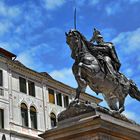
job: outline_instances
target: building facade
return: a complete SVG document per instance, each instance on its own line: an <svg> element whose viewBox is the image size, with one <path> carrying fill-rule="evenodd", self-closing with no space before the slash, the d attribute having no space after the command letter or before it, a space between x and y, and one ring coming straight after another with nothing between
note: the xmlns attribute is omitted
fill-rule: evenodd
<svg viewBox="0 0 140 140"><path fill-rule="evenodd" d="M42 139L37 136L47 130L57 126L57 115L62 111L67 108L70 102L74 99L75 95L75 89L71 87L53 79L50 75L45 72L40 73L30 69L25 66L14 58L17 56L1 48L0 49L0 139L5 140L25 140ZM84 102L88 100L92 103L97 103L97 104L101 102L101 100L95 97L89 95L83 92L80 100Z"/></svg>

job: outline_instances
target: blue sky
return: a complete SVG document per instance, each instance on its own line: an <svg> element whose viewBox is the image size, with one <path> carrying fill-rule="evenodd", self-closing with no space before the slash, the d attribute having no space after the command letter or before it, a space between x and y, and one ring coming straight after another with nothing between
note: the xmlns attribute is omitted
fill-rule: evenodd
<svg viewBox="0 0 140 140"><path fill-rule="evenodd" d="M122 64L121 71L128 77L134 80L140 89L140 57L139 53L140 49L140 0L0 0L0 46L14 53L18 56L17 59L30 68L40 72L45 71L49 73L54 78L72 86L77 87L76 82L72 74L71 69L73 62L70 56L70 50L66 42L65 35L65 31L69 31L69 29L73 28L73 13L75 6L77 9L77 29L79 30L89 39L91 38L93 29L95 27L100 30L104 37L106 41L110 41L114 43L120 60ZM133 119L140 123L140 102L128 97L125 104L126 106L126 111L124 112L128 117ZM91 90L87 89L90 94L95 95ZM102 105L107 106L103 101Z"/></svg>

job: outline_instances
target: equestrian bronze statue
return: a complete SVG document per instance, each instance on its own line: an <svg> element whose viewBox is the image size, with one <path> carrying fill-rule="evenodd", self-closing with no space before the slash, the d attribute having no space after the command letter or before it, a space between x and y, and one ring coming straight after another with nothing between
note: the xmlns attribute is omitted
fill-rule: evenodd
<svg viewBox="0 0 140 140"><path fill-rule="evenodd" d="M66 41L69 46L71 50L71 56L75 61L72 67L72 70L76 80L78 84L78 88L76 90L76 95L75 100L79 100L79 97L81 92L85 92L87 86L89 86L94 92L98 94L101 93L106 101L110 109L113 113L120 113L124 111L125 109L124 105L125 99L128 94L133 98L134 98L140 101L140 92L137 87L135 83L132 80L128 79L120 72L119 71L121 64L119 60L116 52L113 43L109 42L105 42L99 30L94 29L93 37L92 37L90 41L87 41L87 40L78 30L74 29L66 33Z"/></svg>

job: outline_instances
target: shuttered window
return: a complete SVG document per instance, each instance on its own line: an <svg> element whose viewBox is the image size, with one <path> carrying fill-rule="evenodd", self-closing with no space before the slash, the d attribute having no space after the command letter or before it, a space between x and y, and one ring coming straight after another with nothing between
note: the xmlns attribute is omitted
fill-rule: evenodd
<svg viewBox="0 0 140 140"><path fill-rule="evenodd" d="M28 87L29 95L36 97L35 96L35 86L34 82L30 81L28 81Z"/></svg>
<svg viewBox="0 0 140 140"><path fill-rule="evenodd" d="M49 102L55 104L55 103L54 90L50 89L48 89L49 95Z"/></svg>
<svg viewBox="0 0 140 140"><path fill-rule="evenodd" d="M1 69L0 72L0 86L3 86L3 73Z"/></svg>
<svg viewBox="0 0 140 140"><path fill-rule="evenodd" d="M0 128L4 128L4 110L2 109L0 109Z"/></svg>
<svg viewBox="0 0 140 140"><path fill-rule="evenodd" d="M19 82L20 88L20 92L27 93L26 86L26 79L19 77Z"/></svg>
<svg viewBox="0 0 140 140"><path fill-rule="evenodd" d="M37 113L35 107L31 106L30 109L30 114L31 124L31 128L37 129Z"/></svg>
<svg viewBox="0 0 140 140"><path fill-rule="evenodd" d="M22 122L22 126L27 127L28 127L28 110L26 104L22 103L21 106L21 116Z"/></svg>
<svg viewBox="0 0 140 140"><path fill-rule="evenodd" d="M69 97L65 95L63 96L64 98L64 107L67 108L69 104Z"/></svg>
<svg viewBox="0 0 140 140"><path fill-rule="evenodd" d="M57 99L57 105L62 106L62 97L61 93L57 93L56 95Z"/></svg>

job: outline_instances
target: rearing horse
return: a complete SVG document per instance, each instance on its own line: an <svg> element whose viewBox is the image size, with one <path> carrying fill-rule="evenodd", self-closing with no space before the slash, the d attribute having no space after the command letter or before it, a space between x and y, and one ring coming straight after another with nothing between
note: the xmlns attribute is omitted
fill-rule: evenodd
<svg viewBox="0 0 140 140"><path fill-rule="evenodd" d="M119 73L118 74L117 78L108 73L107 75L103 72L102 67L97 58L89 51L88 46L89 42L86 39L79 31L75 30L70 30L68 34L66 33L66 41L70 48L72 52L71 56L75 61L75 62L72 67L72 70L76 80L78 84L78 88L76 90L76 95L75 99L78 100L81 92L85 92L87 85L94 91L97 93L102 93L102 94L108 105L111 110L111 111L120 113L124 111L124 103L125 99L128 94L132 97L140 101L140 93L137 87L133 82L132 80L128 80L123 74Z"/></svg>

